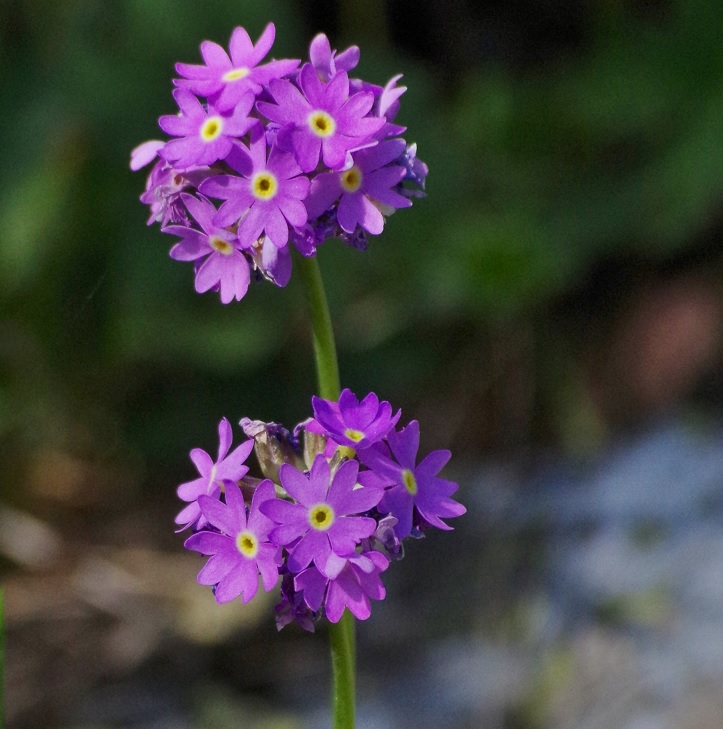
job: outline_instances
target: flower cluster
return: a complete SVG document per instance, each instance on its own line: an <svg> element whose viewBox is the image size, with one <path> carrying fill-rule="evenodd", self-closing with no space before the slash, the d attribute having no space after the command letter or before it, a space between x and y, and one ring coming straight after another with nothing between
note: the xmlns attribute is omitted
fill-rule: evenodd
<svg viewBox="0 0 723 729"><path fill-rule="evenodd" d="M291 275L290 246L305 256L314 256L319 245L333 236L356 248L366 248L367 236L382 233L386 215L412 204L411 197L422 195L428 167L416 157L416 144L408 145L400 136L406 129L393 123L405 87L396 85L401 76L394 76L384 88L348 75L359 62L359 49L355 46L337 54L323 33L313 38L308 61L274 60L263 63L276 37L274 25L269 23L255 45L242 27L233 30L228 51L210 40L200 44L203 65L177 63L174 96L180 112L159 118L160 128L174 139L146 142L132 151L131 168L135 171L154 161L142 199L151 209L149 223L160 222L162 231L180 239L169 251L173 259L194 262L196 292L218 291L223 304L244 297L253 273L285 287Z"/></svg>
<svg viewBox="0 0 723 729"><path fill-rule="evenodd" d="M313 397L313 416L290 431L277 424L244 419L239 423L248 439L230 453L232 433L226 418L219 425L219 449L216 461L199 448L190 452L200 477L178 487L178 496L188 503L175 519L181 528L194 527L195 531L185 542L185 547L210 557L197 577L200 584L213 586L216 601L223 603L239 597L246 603L257 593L259 579L268 592L281 580L281 599L275 611L278 628L295 621L309 631L322 615L337 623L346 608L360 620L370 617L370 601L383 599L386 593L380 577L392 560L403 557L402 541L408 537L421 537L427 528L452 529L442 520L464 514L465 507L451 498L459 485L437 476L451 456L448 450L437 450L418 460L419 426L415 420L400 430L395 429L402 413L372 393L359 401L351 391L345 389L337 402ZM245 461L253 447L264 479L249 478Z"/></svg>

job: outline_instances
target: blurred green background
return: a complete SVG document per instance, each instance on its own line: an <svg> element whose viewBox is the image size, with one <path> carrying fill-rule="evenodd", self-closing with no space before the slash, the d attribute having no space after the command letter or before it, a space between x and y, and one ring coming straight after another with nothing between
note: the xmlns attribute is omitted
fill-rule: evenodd
<svg viewBox="0 0 723 729"><path fill-rule="evenodd" d="M191 267L168 259L170 239L146 224L147 210L139 202L146 175L128 171L130 149L160 134L156 118L175 110L171 94L175 61L198 62L201 39L226 43L234 25L243 24L255 39L270 19L278 27L274 56L304 58L312 35L324 30L338 50L356 42L363 50L357 74L380 85L400 71L408 88L398 119L430 168L427 197L395 215L364 254L331 241L320 254L337 332L343 384L362 394L372 389L420 421L426 447L451 447L462 462L500 454L524 455L547 445L578 453L593 450L609 435L683 403L705 413L720 407L723 196L723 4L705 0L510 2L342 2L142 0L5 0L0 6L0 360L0 468L3 500L70 528L85 528L132 505L161 503L171 525L174 484L191 476L190 447L215 448L215 427L221 415L294 423L307 417L315 379L302 294L294 277L285 291L264 283L252 287L243 302L223 307L216 296L193 293ZM178 548L170 529L159 541Z"/></svg>

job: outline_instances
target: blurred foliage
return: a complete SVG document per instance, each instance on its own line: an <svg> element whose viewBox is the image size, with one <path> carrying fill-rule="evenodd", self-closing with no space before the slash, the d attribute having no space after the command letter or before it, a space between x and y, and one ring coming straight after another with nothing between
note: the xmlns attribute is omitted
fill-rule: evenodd
<svg viewBox="0 0 723 729"><path fill-rule="evenodd" d="M466 387L495 388L495 343L511 348L513 358L534 361L520 376L535 379L565 377L564 355L534 329L548 303L573 288L602 259L624 250L662 261L706 237L721 221L723 153L723 5L701 0L672 1L653 14L640 13L633 2L589 2L583 43L522 69L499 53L471 57L450 83L450 68L423 53L430 28L383 23L383 3L334 5L338 37L319 24L319 7L279 0L262 4L243 0L203 3L181 0L105 2L101 0L7 0L0 7L1 170L0 201L0 456L12 478L23 479L22 456L48 444L80 454L121 461L133 452L147 465L185 474L188 447L213 445L216 422L224 413L234 421L243 415L291 423L306 416L314 379L302 298L295 281L284 291L265 283L252 288L244 302L224 308L213 295L195 296L190 267L167 259L169 242L156 226L145 227L146 209L138 202L145 176L128 171L129 149L159 135L156 118L174 108L170 93L174 61L197 62L199 41L207 37L225 44L234 25L243 24L255 38L269 19L277 23L276 57L304 57L312 33L325 29L338 49L356 41L363 47L359 74L381 84L400 70L408 87L399 119L431 168L427 198L391 218L383 235L363 255L331 241L321 255L338 334L343 382L360 393L373 389L419 416L430 389L436 402L466 403ZM420 38L416 48L394 44L400 36ZM446 435L467 427L461 413ZM534 14L519 21L535 28Z"/></svg>

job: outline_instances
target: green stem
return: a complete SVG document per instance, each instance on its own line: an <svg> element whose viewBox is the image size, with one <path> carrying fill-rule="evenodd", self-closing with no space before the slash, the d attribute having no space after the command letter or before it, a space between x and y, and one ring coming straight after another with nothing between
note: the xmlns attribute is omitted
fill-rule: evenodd
<svg viewBox="0 0 723 729"><path fill-rule="evenodd" d="M340 394L340 383L337 354L331 318L317 257L308 258L297 255L295 258L296 268L301 278L311 319L312 331L319 387L319 395L323 398L336 401Z"/></svg>
<svg viewBox="0 0 723 729"><path fill-rule="evenodd" d="M310 315L320 396L326 399L338 400L340 392L340 381L334 334L325 292L317 257L307 258L297 255L295 261L297 270L302 281ZM333 681L333 701L334 729L355 729L355 674L356 670L355 645L355 620L349 611L345 610L339 622L330 624L329 628Z"/></svg>

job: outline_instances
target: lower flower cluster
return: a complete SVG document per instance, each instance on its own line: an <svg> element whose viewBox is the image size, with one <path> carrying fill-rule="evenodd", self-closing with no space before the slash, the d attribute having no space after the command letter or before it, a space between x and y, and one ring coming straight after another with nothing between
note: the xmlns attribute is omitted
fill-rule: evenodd
<svg viewBox="0 0 723 729"><path fill-rule="evenodd" d="M392 560L403 557L403 539L422 536L427 528L452 529L442 519L464 515L466 508L451 498L459 485L437 476L452 455L446 450L435 450L418 461L419 426L416 420L397 431L401 410L394 414L390 404L371 393L361 401L349 390L344 390L337 402L313 397L313 416L290 431L277 424L244 419L239 423L248 439L230 452L233 431L225 417L219 425L219 448L216 460L198 448L190 452L200 477L178 487L178 496L188 503L175 518L181 529L192 527L195 531L186 541L184 547L210 557L198 576L198 583L211 586L219 604L239 597L245 604L255 596L260 582L268 592L281 581L281 599L275 610L278 628L294 621L310 632L322 615L337 623L346 608L358 619L369 618L372 600L382 600L386 592L380 576ZM264 479L249 477L246 460L254 448Z"/></svg>

